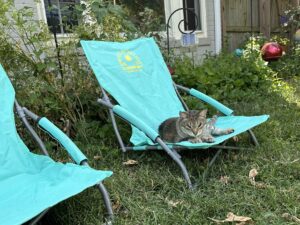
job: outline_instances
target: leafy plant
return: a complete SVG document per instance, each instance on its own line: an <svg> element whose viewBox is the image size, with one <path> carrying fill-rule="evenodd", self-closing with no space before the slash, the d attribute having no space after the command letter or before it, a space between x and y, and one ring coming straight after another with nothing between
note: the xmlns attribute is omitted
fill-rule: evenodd
<svg viewBox="0 0 300 225"><path fill-rule="evenodd" d="M295 76L300 76L300 69L299 65L300 57L300 47L299 45L295 45L288 54L285 55L281 57L278 61L274 62L269 65L272 70L277 73L278 77L286 79L289 79Z"/></svg>
<svg viewBox="0 0 300 225"><path fill-rule="evenodd" d="M299 28L300 26L300 6L296 6L298 7L290 7L290 9L286 10L284 14L287 19L284 24L283 24L285 28L290 29L288 28L294 27Z"/></svg>
<svg viewBox="0 0 300 225"><path fill-rule="evenodd" d="M77 134L77 125L81 123L89 122L96 118L100 124L107 123L108 116L105 110L100 108L96 103L97 94L100 95L97 83L79 47L79 38L123 41L128 39L131 30L134 31L134 26L128 21L120 6L114 6L106 1L94 0L88 1L91 12L79 17L81 23L76 27L72 27L74 33L66 39L60 39L56 48L53 37L49 30L47 24L34 19L33 9L26 7L19 9L15 8L13 1L0 0L0 28L2 32L0 34L0 62L5 68L12 80L17 93L17 97L21 103L39 115L45 115L49 117L72 135ZM94 18L95 23L90 26L87 25L87 18ZM76 5L77 10L82 9L83 11L89 7L85 7ZM101 132L109 132L106 130L101 130ZM100 28L98 33L96 28Z"/></svg>
<svg viewBox="0 0 300 225"><path fill-rule="evenodd" d="M288 38L277 35L273 35L270 39L270 41L275 42L281 45L282 46L288 46L290 44L290 40Z"/></svg>
<svg viewBox="0 0 300 225"><path fill-rule="evenodd" d="M268 78L273 76L272 71L266 66L265 66L261 60L254 60L255 56L247 56L247 54L241 58L235 57L234 55L222 53L218 56L206 58L201 66L196 66L195 69L189 59L180 60L175 64L176 72L175 81L189 87L192 87L204 92L211 96L220 100L226 101L230 99L241 100L255 96L256 90L262 89L269 83Z"/></svg>
<svg viewBox="0 0 300 225"><path fill-rule="evenodd" d="M89 0L83 1L80 5L76 5L77 14L80 21L78 26L76 32L79 38L86 39L97 39L115 41L124 41L128 39L132 39L137 32L136 28L129 18L125 10L119 5L115 5L110 2L112 1L96 0Z"/></svg>

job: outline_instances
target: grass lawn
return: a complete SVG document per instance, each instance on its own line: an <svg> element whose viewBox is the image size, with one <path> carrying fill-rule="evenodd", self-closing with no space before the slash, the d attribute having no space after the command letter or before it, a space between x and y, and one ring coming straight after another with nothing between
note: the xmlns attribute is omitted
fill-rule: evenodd
<svg viewBox="0 0 300 225"><path fill-rule="evenodd" d="M235 110L237 115L249 115L270 114L270 120L254 129L261 146L255 149L247 151L224 151L210 171L208 178L203 182L202 175L213 150L194 150L182 152L183 159L192 176L193 181L199 184L195 191L188 190L179 169L167 155L161 152L139 152L129 153L124 160L118 148L101 147L105 141L80 143L81 147L91 160L91 165L96 168L106 169L114 171L114 175L105 181L106 186L110 193L115 213L115 224L131 224L135 225L146 224L217 224L209 218L225 219L228 212L232 212L237 215L251 217L255 224L299 224L282 217L283 212L300 218L300 80L295 79L289 83L294 89L284 94L267 91L258 95L250 102L230 102L229 106ZM88 189L88 190L54 207L43 220L40 224L73 224L95 225L103 224L102 218L105 211L101 196L96 189ZM257 169L258 173L256 177L257 186L252 185L248 177L250 169ZM121 164L128 159L138 160L139 164L132 166L125 166ZM241 135L239 145L245 145L249 142L247 135ZM228 184L224 184L221 179L223 175L228 177Z"/></svg>

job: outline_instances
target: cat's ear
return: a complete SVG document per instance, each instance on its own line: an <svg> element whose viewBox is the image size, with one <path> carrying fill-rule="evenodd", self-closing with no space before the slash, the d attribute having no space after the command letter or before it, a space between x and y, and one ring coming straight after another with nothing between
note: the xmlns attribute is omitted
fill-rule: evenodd
<svg viewBox="0 0 300 225"><path fill-rule="evenodd" d="M199 114L200 117L206 117L207 113L207 111L209 110L206 109L202 110Z"/></svg>
<svg viewBox="0 0 300 225"><path fill-rule="evenodd" d="M179 116L182 118L187 118L188 117L188 113L186 112L179 112Z"/></svg>

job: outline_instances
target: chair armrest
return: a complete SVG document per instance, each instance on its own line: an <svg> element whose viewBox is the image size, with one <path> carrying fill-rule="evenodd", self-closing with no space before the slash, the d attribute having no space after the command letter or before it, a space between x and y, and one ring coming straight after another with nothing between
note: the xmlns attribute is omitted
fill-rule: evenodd
<svg viewBox="0 0 300 225"><path fill-rule="evenodd" d="M221 112L225 115L228 116L233 114L233 110L227 107L221 103L209 96L201 92L194 89L189 89L188 92L191 95L211 105L217 109L217 110Z"/></svg>
<svg viewBox="0 0 300 225"><path fill-rule="evenodd" d="M68 136L57 127L45 117L43 117L38 120L38 125L44 130L48 133L62 145L66 150L70 156L73 160L75 162L80 165L82 162L87 160L86 156L81 152L81 151Z"/></svg>
<svg viewBox="0 0 300 225"><path fill-rule="evenodd" d="M113 112L114 112L121 117L137 128L144 132L152 141L155 141L159 134L145 123L140 119L119 105L116 105L112 107Z"/></svg>

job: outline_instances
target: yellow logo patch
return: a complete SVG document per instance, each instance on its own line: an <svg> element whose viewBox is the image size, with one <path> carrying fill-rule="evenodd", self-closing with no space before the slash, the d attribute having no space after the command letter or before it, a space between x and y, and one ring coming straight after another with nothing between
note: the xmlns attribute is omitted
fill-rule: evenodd
<svg viewBox="0 0 300 225"><path fill-rule="evenodd" d="M129 72L138 72L142 70L143 66L143 65L138 55L137 56L134 52L127 50L123 50L119 52L118 52L117 56L118 60L118 62L124 71Z"/></svg>

